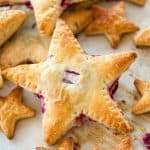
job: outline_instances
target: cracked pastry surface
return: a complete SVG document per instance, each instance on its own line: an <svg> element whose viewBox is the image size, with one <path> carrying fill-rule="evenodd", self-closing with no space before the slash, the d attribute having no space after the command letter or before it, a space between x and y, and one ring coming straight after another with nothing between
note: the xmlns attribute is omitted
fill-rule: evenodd
<svg viewBox="0 0 150 150"><path fill-rule="evenodd" d="M134 43L135 41L136 46L150 46L150 27L147 28L143 30L142 30L138 33L137 34L134 38Z"/></svg>
<svg viewBox="0 0 150 150"><path fill-rule="evenodd" d="M23 89L19 87L17 87L10 92L8 96L4 97L0 97L0 127L4 133L7 137L7 138L11 139L12 138L14 134L14 130L16 125L16 123L18 120L27 118L35 116L35 111L32 109L26 106L22 103L22 97Z"/></svg>
<svg viewBox="0 0 150 150"><path fill-rule="evenodd" d="M40 1L35 0L31 0L33 5L36 19L38 27L40 32L47 35L51 35L55 26L56 22L56 21L66 8L75 3L81 2L86 0L54 0L56 1L50 0L38 0Z"/></svg>
<svg viewBox="0 0 150 150"><path fill-rule="evenodd" d="M119 45L121 37L123 34L128 33L134 32L138 30L139 29L137 26L130 22L126 19L124 11L125 7L125 3L122 1L123 2L118 2L118 4L111 8L104 8L100 6L96 5L93 6L93 11L94 19L92 23L87 27L86 32L85 30L86 35L91 35L104 34L107 38L113 48L115 48Z"/></svg>
<svg viewBox="0 0 150 150"><path fill-rule="evenodd" d="M112 99L108 92L108 88L123 72L127 70L134 61L136 57L136 53L132 52L122 53L103 56L97 56L93 57L84 53L73 34L68 27L62 20L58 20L56 26L51 42L49 52L49 56L47 60L38 64L25 65L21 65L13 68L9 68L3 71L2 73L5 78L35 93L41 93L45 99L44 98L45 106L45 112L43 115L43 133L45 141L49 144L53 144L63 135L70 129L74 126L74 122L76 118L82 113L94 120L120 132L127 133L132 129L127 121L122 114L120 110Z"/></svg>
<svg viewBox="0 0 150 150"><path fill-rule="evenodd" d="M26 15L24 11L18 10L9 10L5 11L0 11L0 46L2 46L2 44L3 44L14 34L23 23L26 17Z"/></svg>
<svg viewBox="0 0 150 150"><path fill-rule="evenodd" d="M134 83L137 90L141 95L142 96L138 103L137 104L133 106L132 112L137 115L145 113L150 112L150 82L142 81L137 79Z"/></svg>

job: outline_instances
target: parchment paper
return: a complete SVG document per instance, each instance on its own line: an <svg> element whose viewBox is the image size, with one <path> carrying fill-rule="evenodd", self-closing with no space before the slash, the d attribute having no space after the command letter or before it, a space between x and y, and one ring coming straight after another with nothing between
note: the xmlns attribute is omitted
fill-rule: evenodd
<svg viewBox="0 0 150 150"><path fill-rule="evenodd" d="M129 34L123 37L121 43L117 49L113 50L105 37L100 35L96 36L87 37L82 34L78 37L80 43L83 49L88 53L97 55L107 54L120 52L132 50L137 52L138 58L134 64L131 67L120 79L119 89L115 95L115 98L118 104L125 114L134 128L134 132L132 134L133 142L135 150L145 150L141 139L145 132L150 131L150 113L139 116L135 116L131 114L131 106L136 103L139 96L133 84L134 79L137 78L144 80L150 81L150 48L146 48L142 49L136 48L133 42L133 38L136 33L132 33L134 34ZM41 123L42 116L40 108L40 101L36 99L34 95L30 92L24 91L23 99L26 104L36 109L36 117L31 119L22 120L17 124L14 137L12 140L8 140L0 131L0 150L31 150L38 146L45 146L44 142L42 138ZM67 135L69 136L73 136L82 147L83 150L90 150L93 145L98 144L105 147L115 147L121 140L124 136L114 134L111 130L106 129L103 125L96 123L89 123L89 122L80 127L72 129ZM143 7L139 7L130 3L126 3L126 15L129 20L133 22L137 25L142 29L150 26L150 0L148 0L147 4ZM5 95L15 86L9 82L5 82L5 87L0 91L0 95ZM102 2L101 4L104 6L110 6L116 3L108 3ZM22 28L28 28L28 25L26 25ZM32 17L31 21L36 22ZM122 103L122 100L127 101Z"/></svg>

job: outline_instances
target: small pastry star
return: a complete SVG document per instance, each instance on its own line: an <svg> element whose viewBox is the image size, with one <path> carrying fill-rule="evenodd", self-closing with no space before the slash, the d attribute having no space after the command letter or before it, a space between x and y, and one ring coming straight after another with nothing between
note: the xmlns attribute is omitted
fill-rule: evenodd
<svg viewBox="0 0 150 150"><path fill-rule="evenodd" d="M113 48L115 48L119 45L121 36L126 33L134 32L138 30L139 29L137 26L130 22L125 18L124 11L125 4L122 0L122 2L120 2L115 6L110 9L101 7L101 6L94 5L93 8L94 20L87 28L85 32L88 35L104 34L107 37L111 44Z"/></svg>
<svg viewBox="0 0 150 150"><path fill-rule="evenodd" d="M145 113L150 112L150 82L147 82L139 80L135 80L135 83L134 83L137 90L142 96L138 103L134 106L133 107L132 112L137 115Z"/></svg>
<svg viewBox="0 0 150 150"><path fill-rule="evenodd" d="M132 143L131 138L127 137L128 138L123 139L119 145L114 149L111 149L99 148L98 147L93 149L94 150L133 150L133 146Z"/></svg>
<svg viewBox="0 0 150 150"><path fill-rule="evenodd" d="M63 21L59 19L56 24L56 26L51 42L49 52L49 57L45 61L38 64L32 64L22 65L4 70L2 73L5 78L35 93L39 93L43 95L45 104L45 112L43 116L43 133L45 141L49 144L53 144L70 129L75 125L76 119L81 114L83 114L94 120L120 132L126 133L132 130L128 122L124 117L120 110L112 99L109 93L109 89L116 80L120 77L123 72L125 72L134 61L136 57L136 52L129 52L109 55L103 56L91 56L84 53L75 37L67 25Z"/></svg>
<svg viewBox="0 0 150 150"><path fill-rule="evenodd" d="M4 133L7 137L7 138L11 139L13 136L16 123L18 120L27 118L32 117L35 115L35 111L32 109L26 106L21 102L23 89L19 87L18 87L12 91L11 92L8 96L4 97L0 97L0 127Z"/></svg>

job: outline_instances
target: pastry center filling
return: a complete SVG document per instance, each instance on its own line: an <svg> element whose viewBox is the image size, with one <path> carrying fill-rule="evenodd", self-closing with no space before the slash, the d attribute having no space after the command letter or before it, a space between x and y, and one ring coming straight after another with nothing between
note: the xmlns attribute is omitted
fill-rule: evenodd
<svg viewBox="0 0 150 150"><path fill-rule="evenodd" d="M37 97L35 98L38 98L41 102L41 110L43 114L45 111L45 106L44 97L41 92L33 94Z"/></svg>
<svg viewBox="0 0 150 150"><path fill-rule="evenodd" d="M24 3L26 7L32 10L33 10L33 7L30 1L27 1Z"/></svg>
<svg viewBox="0 0 150 150"><path fill-rule="evenodd" d="M62 0L61 2L61 6L63 9L64 10L66 9L71 5L73 4L71 3L70 0Z"/></svg>
<svg viewBox="0 0 150 150"><path fill-rule="evenodd" d="M111 98L113 99L113 97L118 88L119 84L119 82L117 78L108 88L108 91Z"/></svg>
<svg viewBox="0 0 150 150"><path fill-rule="evenodd" d="M93 121L95 120L93 120L84 114L82 113L78 115L75 119L74 127L75 126L81 126L84 122L88 122L91 121L89 122Z"/></svg>
<svg viewBox="0 0 150 150"><path fill-rule="evenodd" d="M74 84L78 83L79 79L79 75L80 75L79 73L71 70L66 70L65 72L65 76L62 80L64 83L69 84ZM75 120L75 126L79 126L85 122L86 121L93 121L93 120L85 115L85 114L82 113L76 117ZM108 91L111 98L113 99L113 95L114 95L118 88L119 83L117 78L108 88ZM40 100L41 100L41 108L43 114L45 111L45 106L44 97L42 93L40 92L38 93L33 94ZM150 134L149 137L150 138ZM149 140L150 143L150 139Z"/></svg>
<svg viewBox="0 0 150 150"><path fill-rule="evenodd" d="M150 149L150 133L146 133L143 137L143 142L146 148L149 149Z"/></svg>
<svg viewBox="0 0 150 150"><path fill-rule="evenodd" d="M81 126L84 122L91 121L95 121L93 120L84 114L82 113L76 117L75 120L75 126ZM119 82L117 78L108 88L108 91L111 98L113 99L113 96L117 90L119 85ZM150 145L150 133L149 135L149 147Z"/></svg>
<svg viewBox="0 0 150 150"><path fill-rule="evenodd" d="M66 70L63 78L62 81L67 84L75 84L79 82L79 75L81 75L77 72L70 70Z"/></svg>

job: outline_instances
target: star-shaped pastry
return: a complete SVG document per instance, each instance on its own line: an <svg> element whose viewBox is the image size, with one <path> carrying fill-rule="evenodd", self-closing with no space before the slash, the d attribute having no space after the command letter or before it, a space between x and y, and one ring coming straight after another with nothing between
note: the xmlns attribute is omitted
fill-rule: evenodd
<svg viewBox="0 0 150 150"><path fill-rule="evenodd" d="M108 8L104 8L100 6L96 5L93 6L93 11L94 19L92 23L87 27L86 32L85 30L86 35L90 35L103 34L107 37L111 44L113 48L115 48L119 45L121 36L126 33L134 32L138 30L139 28L135 25L127 20L125 16L124 11L125 4L122 0L122 2L120 2L116 5L110 9Z"/></svg>
<svg viewBox="0 0 150 150"><path fill-rule="evenodd" d="M9 10L5 11L0 11L0 21L1 19L0 24L0 46L10 38L18 29L22 24L24 21L26 17L26 15L24 11L18 10Z"/></svg>
<svg viewBox="0 0 150 150"><path fill-rule="evenodd" d="M28 1L29 0L0 0L0 6L7 5L20 4L22 4Z"/></svg>
<svg viewBox="0 0 150 150"><path fill-rule="evenodd" d="M146 2L146 0L127 0L138 5L143 6Z"/></svg>
<svg viewBox="0 0 150 150"><path fill-rule="evenodd" d="M120 132L124 132L125 133L131 131L131 128L128 122L124 117L119 108L118 110L116 103L112 99L109 93L110 88L113 84L120 76L124 71L126 71L136 58L136 52L131 52L101 56L91 56L84 53L73 34L69 28L62 20L58 20L56 26L50 45L49 56L47 60L38 64L23 65L12 68L8 68L2 72L3 76L7 79L35 93L41 94L45 99L45 112L43 116L43 133L45 141L50 144L54 143L63 135L70 129L75 125L76 119L82 114L83 114L96 121L104 124L108 127L115 129Z"/></svg>
<svg viewBox="0 0 150 150"><path fill-rule="evenodd" d="M19 87L18 87L11 91L11 92L8 96L4 97L0 97L0 127L4 133L7 137L7 138L11 139L13 137L14 133L15 126L17 121L21 119L23 119L35 116L35 111L32 109L28 107L23 104L22 103L22 95L23 89Z"/></svg>
<svg viewBox="0 0 150 150"><path fill-rule="evenodd" d="M150 27L148 28L147 28L143 30L142 30L135 36L134 41L137 47L138 46L150 46Z"/></svg>
<svg viewBox="0 0 150 150"><path fill-rule="evenodd" d="M127 137L128 138L123 139L119 145L114 149L111 149L99 148L98 147L93 149L94 150L133 150L133 146L132 143L131 138Z"/></svg>
<svg viewBox="0 0 150 150"><path fill-rule="evenodd" d="M75 144L72 138L70 137L61 142L57 148L57 150L74 150L75 148ZM51 148L39 147L37 147L36 150L51 150Z"/></svg>
<svg viewBox="0 0 150 150"><path fill-rule="evenodd" d="M78 2L87 1L85 0L54 0L56 1L52 0L31 0L33 5L36 19L38 27L40 32L47 35L51 35L55 26L56 22L56 21L66 8L67 8L71 5L75 3L80 3Z"/></svg>
<svg viewBox="0 0 150 150"><path fill-rule="evenodd" d="M142 96L138 103L137 104L133 106L132 112L137 115L145 113L150 112L150 82L147 82L139 80L135 80L135 81L134 83L137 90Z"/></svg>

